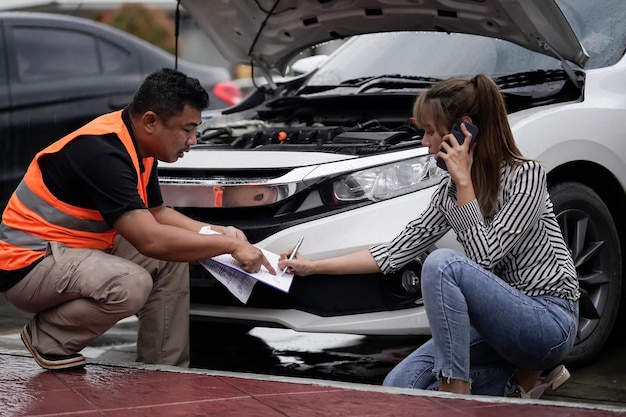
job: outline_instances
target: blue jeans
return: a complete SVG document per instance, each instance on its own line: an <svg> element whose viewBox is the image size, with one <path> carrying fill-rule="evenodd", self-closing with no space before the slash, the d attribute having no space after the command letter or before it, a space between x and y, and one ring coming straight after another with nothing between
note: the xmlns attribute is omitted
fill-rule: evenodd
<svg viewBox="0 0 626 417"><path fill-rule="evenodd" d="M578 324L578 302L552 296L529 297L478 265L465 256L449 249L438 249L428 256L422 269L422 288L425 307L431 330L432 338L397 365L384 380L383 385L437 390L440 384L439 377L471 381L472 393L486 395L503 395L507 382L516 368L541 370L554 367L566 357L574 343Z"/></svg>

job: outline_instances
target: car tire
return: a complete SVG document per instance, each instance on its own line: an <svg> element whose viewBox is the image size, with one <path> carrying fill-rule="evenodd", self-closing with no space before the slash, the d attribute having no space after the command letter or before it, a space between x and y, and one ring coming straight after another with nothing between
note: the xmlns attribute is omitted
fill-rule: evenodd
<svg viewBox="0 0 626 417"><path fill-rule="evenodd" d="M620 245L614 221L608 209L599 196L589 186L576 182L564 182L550 187L549 191L554 207L554 211L575 264L578 276L581 294L580 303L579 326L575 344L568 356L566 362L573 367L584 365L594 359L609 338L618 312L621 297L622 279L622 261Z"/></svg>

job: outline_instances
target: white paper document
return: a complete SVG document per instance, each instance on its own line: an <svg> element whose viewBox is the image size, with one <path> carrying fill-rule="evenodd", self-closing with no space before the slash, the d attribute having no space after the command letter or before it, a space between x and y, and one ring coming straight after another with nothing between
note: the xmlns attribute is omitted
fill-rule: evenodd
<svg viewBox="0 0 626 417"><path fill-rule="evenodd" d="M211 259L206 259L199 262L239 300L243 303L247 303L253 288L258 281L246 274L243 274L239 271L223 265L220 263Z"/></svg>
<svg viewBox="0 0 626 417"><path fill-rule="evenodd" d="M220 255L200 261L203 266L234 295L243 303L247 303L255 284L259 281L272 286L284 292L289 292L293 279L293 273L282 273L278 266L279 255L261 248L260 248L270 263L276 271L276 275L272 275L263 265L258 273L251 273L247 272L241 268L241 264L229 254ZM218 233L206 228L202 228L199 233L206 234Z"/></svg>

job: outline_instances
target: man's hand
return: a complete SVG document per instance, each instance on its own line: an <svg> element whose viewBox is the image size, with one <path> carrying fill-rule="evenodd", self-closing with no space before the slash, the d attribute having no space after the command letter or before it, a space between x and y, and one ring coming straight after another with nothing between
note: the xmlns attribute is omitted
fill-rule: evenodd
<svg viewBox="0 0 626 417"><path fill-rule="evenodd" d="M259 272L263 265L271 274L275 275L276 271L260 249L248 243L243 243L231 253L234 259L235 259L241 263L243 269L248 272L254 273Z"/></svg>
<svg viewBox="0 0 626 417"><path fill-rule="evenodd" d="M239 229L232 226L227 226L223 228L222 234L229 236L234 237L245 242L249 241L248 240L244 233Z"/></svg>

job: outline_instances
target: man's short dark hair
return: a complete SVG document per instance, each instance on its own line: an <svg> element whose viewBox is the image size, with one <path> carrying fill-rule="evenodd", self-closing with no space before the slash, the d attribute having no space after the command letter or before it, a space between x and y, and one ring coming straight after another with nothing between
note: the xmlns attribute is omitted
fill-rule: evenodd
<svg viewBox="0 0 626 417"><path fill-rule="evenodd" d="M149 75L143 82L136 92L130 105L129 110L132 115L139 115L149 111L153 111L161 117L167 119L183 111L185 105L201 110L207 107L209 98L207 93L196 78L189 77L180 71L168 68L162 68Z"/></svg>

